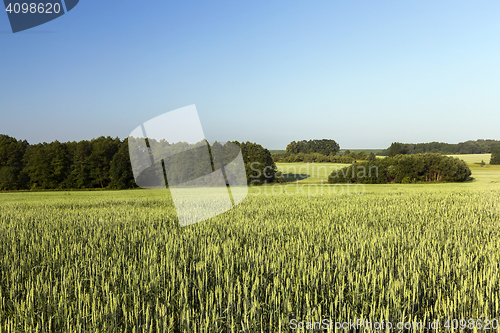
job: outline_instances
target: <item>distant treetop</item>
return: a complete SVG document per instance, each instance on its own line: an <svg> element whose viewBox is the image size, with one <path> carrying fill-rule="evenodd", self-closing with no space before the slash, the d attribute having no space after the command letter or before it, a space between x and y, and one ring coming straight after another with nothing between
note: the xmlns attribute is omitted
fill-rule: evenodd
<svg viewBox="0 0 500 333"><path fill-rule="evenodd" d="M308 140L310 141L303 140L298 142L294 141L287 145L286 150L286 154L313 153L317 153L325 155L334 155L340 150L340 146L335 140L325 139L319 140Z"/></svg>
<svg viewBox="0 0 500 333"><path fill-rule="evenodd" d="M421 143L414 144L408 143L393 142L390 147L381 152L379 155L386 156L395 156L401 154L435 153L438 153L446 155L461 154L478 154L491 153L493 149L500 148L500 141L494 140L484 140L480 139L475 141L471 141L461 142L457 144L452 144L439 142Z"/></svg>

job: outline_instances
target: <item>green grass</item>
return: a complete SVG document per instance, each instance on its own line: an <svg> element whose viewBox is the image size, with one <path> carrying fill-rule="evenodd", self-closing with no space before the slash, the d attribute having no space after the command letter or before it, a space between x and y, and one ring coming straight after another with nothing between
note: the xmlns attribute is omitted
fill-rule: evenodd
<svg viewBox="0 0 500 333"><path fill-rule="evenodd" d="M463 160L468 164L482 163L480 162L483 161L487 164L489 164L491 158L491 154L463 154L459 155L447 155L450 156L457 157Z"/></svg>
<svg viewBox="0 0 500 333"><path fill-rule="evenodd" d="M472 177L478 182L484 184L500 184L500 165L489 165L491 154L464 154L462 155L448 155L450 156L457 157L463 160L468 164L471 169L472 173ZM483 161L487 164L483 166L480 165L481 161Z"/></svg>
<svg viewBox="0 0 500 333"><path fill-rule="evenodd" d="M304 183L321 183L322 181L326 182L326 178L332 171L336 169L340 169L349 165L350 164L330 163L276 163L277 167L279 171L283 172L284 176L284 181L288 182L295 181L300 181Z"/></svg>
<svg viewBox="0 0 500 333"><path fill-rule="evenodd" d="M251 188L248 197L237 207L212 219L184 228L179 228L176 214L168 191L140 190L92 192L0 193L0 332L290 332L290 319L317 321L325 318L341 321L355 318L390 321L442 320L446 318L498 318L500 311L500 204L499 168L473 169L474 182L455 184L366 185L362 187L350 186L317 185L305 182L323 178L322 164L308 164L308 172L319 174L298 182Z"/></svg>

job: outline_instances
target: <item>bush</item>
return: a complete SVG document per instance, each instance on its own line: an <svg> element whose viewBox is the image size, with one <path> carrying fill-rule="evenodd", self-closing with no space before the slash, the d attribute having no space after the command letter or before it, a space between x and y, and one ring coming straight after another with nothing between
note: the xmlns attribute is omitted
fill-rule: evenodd
<svg viewBox="0 0 500 333"><path fill-rule="evenodd" d="M348 167L333 171L328 178L328 183L357 183L372 184L395 183L436 182L461 182L470 179L471 171L464 161L457 158L436 154L430 154L399 155L382 159L371 160L360 163L355 163Z"/></svg>

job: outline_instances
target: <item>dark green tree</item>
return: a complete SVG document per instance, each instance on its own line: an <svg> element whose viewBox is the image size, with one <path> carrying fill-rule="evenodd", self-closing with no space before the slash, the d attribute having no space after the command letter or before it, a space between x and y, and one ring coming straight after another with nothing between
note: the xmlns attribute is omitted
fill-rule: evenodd
<svg viewBox="0 0 500 333"><path fill-rule="evenodd" d="M367 155L365 151L361 151L355 154L355 159L358 160L365 160L367 157Z"/></svg>
<svg viewBox="0 0 500 333"><path fill-rule="evenodd" d="M14 190L26 188L28 185L29 180L25 174L22 171L24 167L24 163L23 159L26 150L29 145L26 141L20 141L6 135L0 135L0 190Z"/></svg>
<svg viewBox="0 0 500 333"><path fill-rule="evenodd" d="M248 184L255 185L260 185L266 183L277 182L281 182L277 168L273 160L270 152L259 144L248 142L239 143L238 141L234 141L233 143L237 144L241 149L246 171L247 179Z"/></svg>
<svg viewBox="0 0 500 333"><path fill-rule="evenodd" d="M110 165L109 175L110 177L110 182L109 187L115 189L124 189L136 187L130 160L128 142L128 137L119 145L118 151L114 155Z"/></svg>
<svg viewBox="0 0 500 333"><path fill-rule="evenodd" d="M435 142L411 144L394 143L388 148L381 153L381 155L388 156L394 156L398 154L436 153L439 153L447 155L456 154L478 154L491 153L493 149L497 147L500 141L492 140L484 140L480 139L475 141L471 141L461 142L457 144L451 144L440 142Z"/></svg>
<svg viewBox="0 0 500 333"><path fill-rule="evenodd" d="M490 162L491 165L500 165L500 148L495 148L492 152Z"/></svg>
<svg viewBox="0 0 500 333"><path fill-rule="evenodd" d="M56 140L50 144L44 143L29 146L26 151L24 158L25 165L24 172L29 176L30 182L30 188L51 189L60 189L69 187L68 181L71 171L71 164L72 156L67 145Z"/></svg>
<svg viewBox="0 0 500 333"><path fill-rule="evenodd" d="M61 143L56 140L48 145L47 148L49 156L51 156L50 167L52 171L52 176L53 188L63 189L71 187L70 181L71 168L73 157L71 149L70 150L71 145L67 143Z"/></svg>
<svg viewBox="0 0 500 333"><path fill-rule="evenodd" d="M92 188L91 169L91 165L90 158L92 151L92 146L90 142L86 140L83 140L76 143L76 145L74 149L71 176L73 187L78 188Z"/></svg>
<svg viewBox="0 0 500 333"><path fill-rule="evenodd" d="M91 140L91 152L89 157L88 155L88 160L90 171L91 183L92 187L97 187L104 188L108 186L111 180L110 177L110 168L113 157L118 150L120 142L119 138L101 137Z"/></svg>
<svg viewBox="0 0 500 333"><path fill-rule="evenodd" d="M402 154L407 154L411 153L412 149L411 145L401 143L397 142L393 142L389 148L388 149L388 156L394 156Z"/></svg>
<svg viewBox="0 0 500 333"><path fill-rule="evenodd" d="M287 154L297 154L302 153L306 154L315 153L326 155L335 154L340 150L340 146L338 144L335 140L325 139L319 140L303 140L297 142L293 141L287 146L286 151Z"/></svg>

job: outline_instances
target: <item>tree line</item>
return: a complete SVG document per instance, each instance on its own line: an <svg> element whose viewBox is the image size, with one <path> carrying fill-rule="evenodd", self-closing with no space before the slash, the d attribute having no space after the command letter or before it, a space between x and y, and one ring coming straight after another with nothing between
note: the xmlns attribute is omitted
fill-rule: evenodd
<svg viewBox="0 0 500 333"><path fill-rule="evenodd" d="M414 144L412 143L407 143L393 142L390 147L379 153L379 155L386 156L395 156L401 154L437 153L445 155L462 154L479 154L492 153L493 149L500 148L500 141L496 140L480 140L461 142L457 144L452 144L439 142L421 143Z"/></svg>
<svg viewBox="0 0 500 333"><path fill-rule="evenodd" d="M438 182L462 182L470 179L471 173L470 169L464 161L458 158L434 153L425 153L427 154L399 155L392 157L381 158L354 164L345 168L333 171L328 178L328 183L355 183L370 184L403 183Z"/></svg>
<svg viewBox="0 0 500 333"><path fill-rule="evenodd" d="M339 159L336 155L340 150L340 146L335 140L327 139L323 139L319 140L310 140L292 141L287 145L285 153L277 153L272 155L274 162L332 162ZM346 156L345 160L349 159L349 163L352 162L352 158L348 158Z"/></svg>
<svg viewBox="0 0 500 333"><path fill-rule="evenodd" d="M135 170L141 170L136 182L140 187L155 187L164 185L166 176L167 185L175 186L179 185L216 186L223 184L222 179L211 177L203 177L214 171L221 169L226 185L245 183L255 185L260 185L281 180L277 175L277 168L268 150L256 143L248 142L229 141L224 144L217 142L209 145L205 140L192 144L184 142L171 144L165 141L148 140L148 151L141 141L134 138L129 138L129 144L132 148L131 164ZM150 163L149 151L153 156L164 156L162 163ZM244 165L238 165L238 156L241 152ZM240 167L244 167L244 180L240 176Z"/></svg>
<svg viewBox="0 0 500 333"><path fill-rule="evenodd" d="M286 147L285 153L281 153L279 152L272 155L274 162L288 163L301 162L319 163L323 162L340 163L353 163L354 161L374 159L376 157L374 153L367 154L363 151L358 152L358 153L347 150L340 155L340 145L335 140L325 139L320 140L313 140L291 141Z"/></svg>
<svg viewBox="0 0 500 333"><path fill-rule="evenodd" d="M94 188L131 188L135 186L133 175L130 164L127 139L122 141L117 138L105 137L100 137L96 139L62 143L56 140L50 143L42 143L31 145L26 141L20 141L6 135L0 135L0 190L43 189L73 189Z"/></svg>
<svg viewBox="0 0 500 333"><path fill-rule="evenodd" d="M365 151L353 152L347 150L340 154L340 145L335 140L327 139L322 139L320 140L311 140L293 141L287 145L285 153L277 152L272 155L274 162L281 163L307 162L312 163L314 162L319 163L325 162L338 163L353 163L360 160L371 160L376 158L374 153L367 154Z"/></svg>
<svg viewBox="0 0 500 333"><path fill-rule="evenodd" d="M350 150L346 150L341 154L332 154L326 155L319 153L300 153L296 154L280 153L276 153L272 155L274 161L278 163L291 163L298 162L321 163L325 162L338 163L353 163L354 161L375 159L376 157L374 153L367 154L363 151L357 152L351 152Z"/></svg>
<svg viewBox="0 0 500 333"><path fill-rule="evenodd" d="M30 145L26 140L21 141L7 135L0 134L0 190L91 189L95 188L118 189L125 189L137 187L134 177L129 152L128 138L122 139L102 136L96 139L68 142L62 143L58 141ZM259 184L276 181L276 167L269 151L260 145L250 142L240 143L232 142L240 147L242 152L248 183ZM185 159L193 156L182 154L169 162L173 165L185 165L187 170L176 174L192 177L193 173L198 171L189 169L190 163ZM228 160L219 160L219 163L228 163ZM218 149L216 145L211 148Z"/></svg>
<svg viewBox="0 0 500 333"><path fill-rule="evenodd" d="M305 154L316 153L328 156L329 155L334 155L340 150L340 146L335 140L327 139L322 139L320 140L311 140L293 141L287 145L286 150L286 154L297 154L301 153Z"/></svg>

